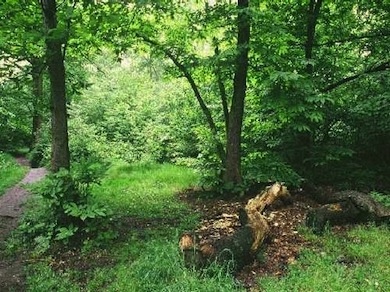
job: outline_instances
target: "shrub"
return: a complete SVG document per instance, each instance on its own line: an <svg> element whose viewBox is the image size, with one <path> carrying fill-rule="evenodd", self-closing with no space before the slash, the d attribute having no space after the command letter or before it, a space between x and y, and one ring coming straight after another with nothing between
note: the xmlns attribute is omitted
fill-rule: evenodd
<svg viewBox="0 0 390 292"><path fill-rule="evenodd" d="M99 175L103 171L100 165L92 163L84 163L75 168L72 173L63 169L56 173L51 174L39 185L35 191L38 196L39 203L27 213L18 229L23 234L27 244L33 245L38 253L44 252L51 247L54 242L60 242L71 245L77 246L85 242L89 242L89 238L97 236L99 230L99 235L101 239L107 239L112 238L116 235L106 229L111 218L111 214L110 210L94 201L90 190L92 185L99 183Z"/></svg>

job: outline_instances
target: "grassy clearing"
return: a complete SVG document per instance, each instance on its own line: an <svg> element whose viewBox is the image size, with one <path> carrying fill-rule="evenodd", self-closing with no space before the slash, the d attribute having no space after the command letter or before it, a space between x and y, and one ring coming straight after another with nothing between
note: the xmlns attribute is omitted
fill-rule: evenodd
<svg viewBox="0 0 390 292"><path fill-rule="evenodd" d="M1 152L0 153L0 196L10 187L11 187L17 183L23 178L27 171L27 168L22 166L18 165L15 160L11 155Z"/></svg>
<svg viewBox="0 0 390 292"><path fill-rule="evenodd" d="M130 256L126 259L112 267L101 267L95 269L87 274L87 279L82 280L82 285L77 284L78 280L85 277L80 271L72 271L68 270L61 273L54 273L51 269L48 264L40 263L30 267L29 271L28 282L29 291L126 291L144 292L157 291L193 291L208 292L213 291L217 292L222 291L243 291L230 275L222 272L216 268L214 270L210 269L209 274L202 274L186 269L183 265L177 247L177 243L172 241L167 241L160 238L143 244L141 255L133 261Z"/></svg>
<svg viewBox="0 0 390 292"><path fill-rule="evenodd" d="M271 277L263 278L259 280L259 287L265 291L383 291L390 291L390 255L390 231L388 227L362 226L358 226L342 236L329 233L322 237L311 236L316 247L314 250L307 250L303 252L296 263L290 266L288 275L279 279Z"/></svg>
<svg viewBox="0 0 390 292"><path fill-rule="evenodd" d="M28 291L168 291L227 291L245 291L231 275L224 273L222 268L212 267L203 273L196 272L185 268L177 246L177 240L182 230L193 228L197 223L196 216L189 216L189 210L175 195L177 191L196 184L198 177L194 172L186 168L169 165L130 165L121 163L110 168L100 186L94 188L95 200L104 203L122 218L127 216L150 222L162 222L150 227L146 225L139 228L130 227L120 240L113 241L105 248L91 248L77 255L75 262L90 263L89 269L84 269L77 265L68 265L53 272L53 259L49 257L39 260L37 264L30 265L28 269ZM269 277L260 278L258 282L260 291L390 291L390 281L387 277L390 273L390 248L389 244L390 232L387 227L361 226L353 229L346 234L333 234L329 232L321 237L313 235L303 228L300 232L313 241L313 249L303 251L298 260L290 266L287 275L281 278ZM162 224L164 219L172 219L180 224Z"/></svg>
<svg viewBox="0 0 390 292"><path fill-rule="evenodd" d="M196 183L198 176L190 169L168 164L139 164L131 165L122 163L114 166L108 170L106 178L103 180L101 185L94 190L97 199L107 204L114 209L116 213L143 218L175 218L181 215L186 208L184 204L177 200L176 193Z"/></svg>
<svg viewBox="0 0 390 292"><path fill-rule="evenodd" d="M189 214L188 207L177 199L177 192L196 184L198 177L193 171L187 168L170 165L145 164L131 165L121 163L110 168L101 184L94 188L95 200L104 203L122 218L128 216L144 220L150 220L160 222L160 219L176 219L181 224L173 226L161 224L161 226L129 229L124 238L112 242L104 252L104 257L109 258L110 264L101 264L87 270L83 270L69 267L60 271L54 272L50 266L52 259L40 259L40 263L29 266L27 279L28 291L159 291L240 291L239 286L232 276L215 267L211 268L207 273L203 274L185 268L178 249L177 240L184 228L193 228L197 223L196 216ZM95 261L99 262L102 251L97 249L90 249L81 255L80 261L85 261L84 256L95 254Z"/></svg>

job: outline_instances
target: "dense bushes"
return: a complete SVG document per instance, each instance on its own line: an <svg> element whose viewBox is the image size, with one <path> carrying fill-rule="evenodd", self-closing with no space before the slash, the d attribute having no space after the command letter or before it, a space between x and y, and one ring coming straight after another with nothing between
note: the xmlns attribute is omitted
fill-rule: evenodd
<svg viewBox="0 0 390 292"><path fill-rule="evenodd" d="M98 183L104 170L100 164L90 163L85 162L82 164L76 164L73 169L72 173L62 168L58 173L49 174L44 181L33 189L36 194L35 199L30 202L30 204L35 204L35 208L29 208L30 211L24 216L20 225L18 228L19 236L25 244L33 248L38 254L47 251L56 241L60 241L64 243L78 246L82 244L87 244L90 239L98 239L95 243L101 243L100 239L106 240L114 237L115 233L107 229L111 212L104 206L95 202L91 190L91 186Z"/></svg>
<svg viewBox="0 0 390 292"><path fill-rule="evenodd" d="M390 159L386 156L389 133L385 100L388 96L383 86L366 79L376 91L376 95L367 88L362 88L360 95L350 95L347 87L341 91L326 95L315 95L307 80L293 74L279 73L255 90L248 92L246 112L243 131L243 160L244 189L255 183L262 183L275 180L285 181L289 185L298 186L305 180L322 184L335 184L342 188L386 187L386 165ZM118 64L107 50L103 55L87 67L89 88L81 90L81 95L73 99L70 108L69 128L72 160L79 161L86 158L101 161L120 159L130 162L145 160L182 163L198 168L204 177L203 184L215 186L220 185L221 164L216 154L214 141L194 98L183 80L164 78L160 75L151 77L149 68L143 68L142 58L128 55ZM219 102L210 90L208 101L216 117ZM220 116L216 123L222 133L223 121ZM304 137L308 138L309 144L301 143ZM164 65L157 65L160 73ZM350 106L355 98L359 101ZM282 86L283 90L274 87Z"/></svg>
<svg viewBox="0 0 390 292"><path fill-rule="evenodd" d="M83 157L94 157L99 160L111 160L120 159L130 162L142 160L152 160L162 162L171 161L190 156L196 156L196 152L191 127L192 120L197 119L193 104L186 97L186 86L179 80L166 81L162 79L154 80L147 74L146 70L142 70L131 55L121 64L115 62L112 55L107 53L90 66L90 77L89 81L92 85L88 89L84 90L79 98L72 103L70 110L69 130L70 136L70 146L72 159L76 161ZM106 65L103 71L96 71L103 61ZM183 115L187 110L187 114Z"/></svg>
<svg viewBox="0 0 390 292"><path fill-rule="evenodd" d="M30 118L31 114L29 106L31 100L31 96L26 86L15 84L11 81L7 82L1 81L0 86L0 150L7 151L13 151L18 148L28 146L31 142L31 123Z"/></svg>
<svg viewBox="0 0 390 292"><path fill-rule="evenodd" d="M388 152L390 137L388 102L388 80L384 78L365 77L353 90L349 86L345 86L330 94L316 94L308 79L294 73L274 72L267 79L248 92L242 139L242 170L244 177L244 189L253 184L279 180L293 186L299 186L304 180L319 184L337 185L341 188L388 189L388 166L390 162ZM69 93L69 130L71 157L73 162L88 160L107 164L113 160L171 162L188 165L199 169L203 177L203 185L219 186L221 181L222 165L216 153L215 143L197 103L185 80L162 76L166 63L146 62L140 57L132 54L124 55L120 64L108 50L103 50L102 54L72 77L83 76L81 85ZM10 84L2 86L2 91L10 102L0 104L1 148L13 148L31 143L30 124L28 108L21 107L16 110L17 99L11 97L15 89ZM50 125L46 118L41 130L39 142L29 155L35 165L39 165L41 158L45 164L50 162ZM224 124L214 87L201 88L208 92L207 100L221 134L219 139L224 140L223 128Z"/></svg>

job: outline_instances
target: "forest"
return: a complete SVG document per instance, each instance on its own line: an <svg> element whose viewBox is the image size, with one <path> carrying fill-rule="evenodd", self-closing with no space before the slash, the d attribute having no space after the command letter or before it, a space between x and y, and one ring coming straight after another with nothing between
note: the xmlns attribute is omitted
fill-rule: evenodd
<svg viewBox="0 0 390 292"><path fill-rule="evenodd" d="M389 223L390 213L390 1L281 0L172 0L3 0L0 6L0 291L387 291L390 287Z"/></svg>

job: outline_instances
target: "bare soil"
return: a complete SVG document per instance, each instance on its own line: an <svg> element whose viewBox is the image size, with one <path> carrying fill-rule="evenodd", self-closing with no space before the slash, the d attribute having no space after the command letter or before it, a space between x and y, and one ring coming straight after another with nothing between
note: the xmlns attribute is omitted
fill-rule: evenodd
<svg viewBox="0 0 390 292"><path fill-rule="evenodd" d="M10 258L4 254L5 246L5 241L12 231L17 227L19 219L23 213L23 205L29 195L29 192L23 188L24 185L36 182L42 179L47 173L46 169L42 168L37 168L33 169L30 169L26 176L15 186L7 190L0 198L0 278L0 291L24 291L24 285L23 262L20 255ZM20 165L29 166L28 160L24 158L20 157L15 159Z"/></svg>

